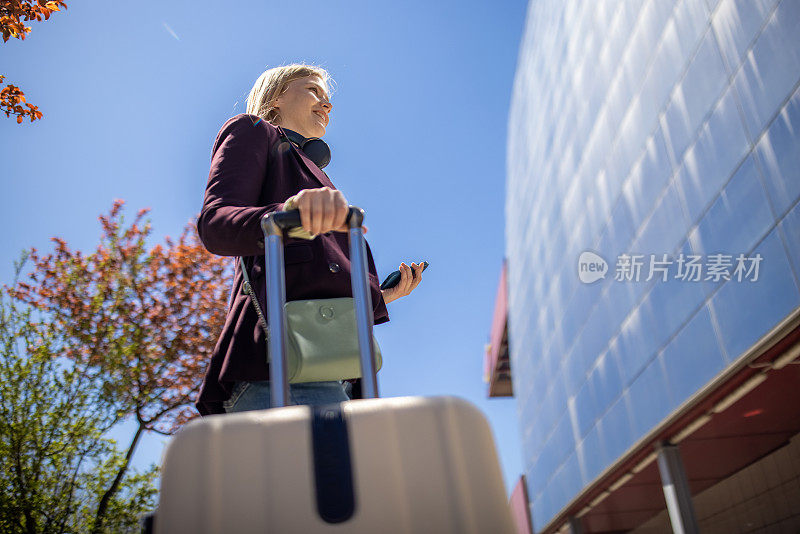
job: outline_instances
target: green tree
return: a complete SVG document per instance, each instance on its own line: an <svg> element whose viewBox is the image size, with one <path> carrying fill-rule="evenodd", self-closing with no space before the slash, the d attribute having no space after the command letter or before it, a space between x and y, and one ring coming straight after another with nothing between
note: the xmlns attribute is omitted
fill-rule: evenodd
<svg viewBox="0 0 800 534"><path fill-rule="evenodd" d="M63 337L46 316L34 316L34 311L1 293L0 298L0 531L4 533L48 533L85 532L94 528L96 508L108 485L126 459L113 441L102 437L121 418L119 406L104 394L102 382L91 368L57 356L64 352ZM104 532L136 531L138 516L154 508L156 468L146 472L130 474L121 481L119 490L109 504Z"/></svg>
<svg viewBox="0 0 800 534"><path fill-rule="evenodd" d="M15 285L15 297L47 314L64 337L64 357L92 373L101 387L103 402L113 402L122 416L136 422L137 427L115 476L111 478L98 503L93 533L101 532L142 435L147 431L170 435L188 420L198 415L192 404L202 382L204 371L224 322L232 275L230 259L209 254L200 241L194 225L187 225L177 241L166 238L165 245L146 246L152 227L144 218L148 210L140 210L131 223L125 223L122 212L123 201L116 201L108 215L101 216L102 234L97 248L88 255L71 249L63 239L55 239L55 251L45 255L31 251L33 268L28 280Z"/></svg>

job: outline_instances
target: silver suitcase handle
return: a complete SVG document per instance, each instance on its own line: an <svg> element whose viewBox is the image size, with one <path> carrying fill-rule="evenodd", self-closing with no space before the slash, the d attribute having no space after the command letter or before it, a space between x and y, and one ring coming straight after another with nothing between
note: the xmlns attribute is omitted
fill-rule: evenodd
<svg viewBox="0 0 800 534"><path fill-rule="evenodd" d="M302 225L299 210L269 212L260 221L264 233L267 292L267 319L270 327L268 349L270 357L271 407L287 406L289 402L289 386L287 374L286 345L286 319L283 307L286 301L283 238L283 232ZM366 247L362 229L364 210L350 205L347 219L351 266L351 284L354 296L363 391L365 398L378 398L378 392L374 352L372 341L373 313L369 283Z"/></svg>

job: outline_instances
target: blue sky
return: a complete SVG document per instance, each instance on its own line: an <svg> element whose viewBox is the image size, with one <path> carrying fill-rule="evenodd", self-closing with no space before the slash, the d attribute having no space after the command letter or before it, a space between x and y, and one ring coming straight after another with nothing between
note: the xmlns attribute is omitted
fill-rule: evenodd
<svg viewBox="0 0 800 534"><path fill-rule="evenodd" d="M255 79L268 67L294 62L310 62L328 69L335 81L331 119L326 138L334 155L326 171L351 204L365 208L368 237L381 280L402 261L429 261L422 283L412 295L389 304L390 322L375 328L385 359L379 378L382 396L454 394L476 403L489 418L497 441L507 487L511 488L522 471L520 439L514 399L487 399L483 373L483 346L487 342L504 249L505 148L511 91L527 4L521 0L494 2L191 2L187 0L167 2L68 2L68 9L36 24L26 40L0 44L0 71L45 113L43 120L21 125L0 115L0 176L4 192L0 200L1 247L0 283L11 282L13 260L27 247L49 248L49 237L61 236L73 247L90 251L101 234L97 216L108 211L114 198L125 199L130 217L140 208L150 207L155 241L175 235L198 214L209 170L211 146L223 121L244 110L244 100ZM150 435L136 453L135 466L159 460L163 439ZM131 436L124 426L113 435L125 443Z"/></svg>

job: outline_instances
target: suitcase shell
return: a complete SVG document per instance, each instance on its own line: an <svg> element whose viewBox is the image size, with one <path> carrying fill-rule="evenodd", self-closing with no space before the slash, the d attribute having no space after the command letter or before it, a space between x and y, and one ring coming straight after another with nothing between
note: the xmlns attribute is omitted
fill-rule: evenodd
<svg viewBox="0 0 800 534"><path fill-rule="evenodd" d="M489 424L474 405L454 397L402 397L398 398L356 400L342 403L348 430L355 505L352 517L341 523L327 523L319 515L315 496L310 406L295 406L207 417L189 424L170 442L165 455L158 513L155 523L156 533L265 533L305 533L328 532L369 533L515 533Z"/></svg>
<svg viewBox="0 0 800 534"><path fill-rule="evenodd" d="M350 207L351 276L356 312L365 399L320 407L288 406L286 367L282 230L300 225L299 212L270 213L261 221L265 234L270 336L270 360L272 409L213 416L190 422L173 437L165 452L158 509L154 520L156 533L328 533L515 533L490 427L477 407L456 397L425 397L378 398L372 337L372 308L368 286L366 254L362 231L363 211Z"/></svg>

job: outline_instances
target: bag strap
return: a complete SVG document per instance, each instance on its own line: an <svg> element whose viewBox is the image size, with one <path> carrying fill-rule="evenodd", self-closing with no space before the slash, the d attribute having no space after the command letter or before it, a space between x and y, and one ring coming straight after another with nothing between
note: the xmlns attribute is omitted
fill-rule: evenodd
<svg viewBox="0 0 800 534"><path fill-rule="evenodd" d="M259 319L260 323L264 329L267 341L269 338L269 328L266 319L258 302L249 279L243 257L239 257L242 274L244 279L243 290L249 297L254 307Z"/></svg>

